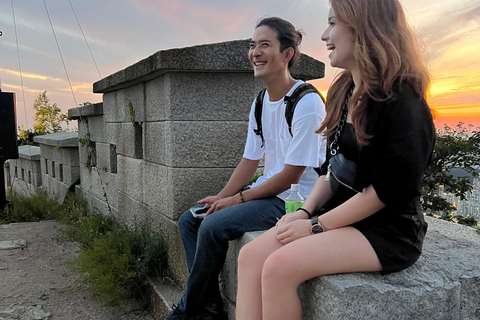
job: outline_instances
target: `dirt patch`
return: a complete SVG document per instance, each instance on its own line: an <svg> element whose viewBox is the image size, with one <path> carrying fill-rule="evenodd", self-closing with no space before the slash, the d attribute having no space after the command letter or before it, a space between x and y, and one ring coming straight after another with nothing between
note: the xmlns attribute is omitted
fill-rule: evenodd
<svg viewBox="0 0 480 320"><path fill-rule="evenodd" d="M6 249L0 250L0 320L11 320L15 319L28 320L32 319L41 320L45 319L54 320L74 319L91 320L151 320L154 318L148 312L131 310L126 306L114 307L105 307L94 297L90 293L85 286L74 282L78 278L64 263L75 257L77 249L75 244L58 241L59 231L63 226L55 221L44 221L36 223L18 223L6 225L0 225L0 241L25 240L26 246L10 250Z"/></svg>

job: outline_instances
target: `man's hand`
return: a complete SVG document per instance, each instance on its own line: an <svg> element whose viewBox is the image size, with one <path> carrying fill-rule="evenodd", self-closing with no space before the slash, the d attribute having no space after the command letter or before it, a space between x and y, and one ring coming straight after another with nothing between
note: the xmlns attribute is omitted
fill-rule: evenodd
<svg viewBox="0 0 480 320"><path fill-rule="evenodd" d="M308 219L300 219L289 223L283 224L281 227L277 226L277 240L283 244L287 244L293 241L306 236L310 235L311 225L311 221Z"/></svg>
<svg viewBox="0 0 480 320"><path fill-rule="evenodd" d="M221 197L217 196L208 196L196 202L199 204L205 204L205 207L210 207L217 201L221 199Z"/></svg>
<svg viewBox="0 0 480 320"><path fill-rule="evenodd" d="M238 195L233 195L235 196L228 197L215 201L210 207L205 216L206 217L212 213L231 206L241 203L241 200L240 200Z"/></svg>

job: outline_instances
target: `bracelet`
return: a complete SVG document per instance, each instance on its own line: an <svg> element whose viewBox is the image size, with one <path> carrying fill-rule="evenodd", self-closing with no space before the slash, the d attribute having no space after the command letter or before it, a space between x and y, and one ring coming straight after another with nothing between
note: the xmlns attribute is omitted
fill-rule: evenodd
<svg viewBox="0 0 480 320"><path fill-rule="evenodd" d="M308 217L311 219L312 217L311 213L309 211L304 208L300 208L296 210L299 211L299 210L304 211L306 214L307 212Z"/></svg>
<svg viewBox="0 0 480 320"><path fill-rule="evenodd" d="M243 190L240 190L239 194L241 198L242 203L246 203L245 202L243 195L243 191L245 190L241 189Z"/></svg>

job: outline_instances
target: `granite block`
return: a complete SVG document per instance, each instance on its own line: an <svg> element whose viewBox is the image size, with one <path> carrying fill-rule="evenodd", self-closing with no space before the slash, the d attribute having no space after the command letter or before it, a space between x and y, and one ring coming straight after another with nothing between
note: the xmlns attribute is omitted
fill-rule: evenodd
<svg viewBox="0 0 480 320"><path fill-rule="evenodd" d="M143 167L143 160L136 159L119 155L117 158L118 178L118 183L117 187L119 191L140 202L142 202L144 193L143 178Z"/></svg>
<svg viewBox="0 0 480 320"><path fill-rule="evenodd" d="M144 196L144 201L149 207L158 212L165 214L172 211L170 198L172 198L172 183L169 179L168 168L164 166L145 161L142 164Z"/></svg>
<svg viewBox="0 0 480 320"><path fill-rule="evenodd" d="M187 167L191 168L206 167L236 167L240 161L243 153L247 134L248 126L248 122L225 122L219 121L197 122L190 122L176 121L168 123L166 133L167 135L166 140L172 142L165 146L165 151L167 155L167 165L174 167Z"/></svg>
<svg viewBox="0 0 480 320"><path fill-rule="evenodd" d="M90 140L96 142L107 142L106 125L104 116L103 115L101 116L96 116L88 118L88 131Z"/></svg>
<svg viewBox="0 0 480 320"><path fill-rule="evenodd" d="M53 133L47 135L35 136L33 140L41 145L47 145L55 147L76 147L78 143L78 132L59 132L57 133Z"/></svg>
<svg viewBox="0 0 480 320"><path fill-rule="evenodd" d="M171 100L170 87L170 78L172 74L166 74L159 77L149 81L145 85L145 113L146 121L161 121L169 119L170 111Z"/></svg>
<svg viewBox="0 0 480 320"><path fill-rule="evenodd" d="M122 129L118 132L118 136L116 148L116 152L121 155L138 159L143 159L143 142L142 140L143 132L142 126L136 125L129 123L122 123L121 128Z"/></svg>
<svg viewBox="0 0 480 320"><path fill-rule="evenodd" d="M118 137L122 128L122 124L120 123L107 123L106 125L107 143L108 143L112 145L117 145L117 143Z"/></svg>
<svg viewBox="0 0 480 320"><path fill-rule="evenodd" d="M247 121L250 110L253 102L257 96L259 91L264 88L263 83L255 79L252 74L240 73L175 73L170 75L170 102L171 100L169 116L170 120L189 121L200 121L204 120L221 121Z"/></svg>
<svg viewBox="0 0 480 320"><path fill-rule="evenodd" d="M171 135L167 133L167 122L147 122L143 124L144 130L144 159L151 162L163 165L167 165L167 163L171 163L171 161L167 161L166 146L172 144L171 139Z"/></svg>
<svg viewBox="0 0 480 320"><path fill-rule="evenodd" d="M177 220L183 212L189 208L199 200L207 196L216 194L225 186L233 171L233 168L169 168L168 177L169 181L172 181L172 186L171 211L165 213L171 220Z"/></svg>

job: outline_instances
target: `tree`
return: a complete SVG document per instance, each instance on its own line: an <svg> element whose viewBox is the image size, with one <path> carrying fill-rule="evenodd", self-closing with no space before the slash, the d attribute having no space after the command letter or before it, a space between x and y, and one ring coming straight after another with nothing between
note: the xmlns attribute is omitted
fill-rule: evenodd
<svg viewBox="0 0 480 320"><path fill-rule="evenodd" d="M42 134L48 134L62 131L60 124L62 122L66 122L68 125L68 118L66 114L61 113L61 109L57 107L57 103L50 104L47 96L46 91L37 95L33 105L34 110L36 110L34 124L34 131L41 135Z"/></svg>
<svg viewBox="0 0 480 320"><path fill-rule="evenodd" d="M445 125L443 130L437 131L435 147L432 157L432 162L426 171L423 181L422 200L423 206L429 214L440 213L445 216L457 209L438 194L441 185L444 191L455 195L465 201L467 193L472 191L472 185L473 181L469 177L463 176L456 177L450 172L452 168L462 168L474 177L478 175L475 169L480 165L480 128L474 129L472 125L465 126L464 122L460 122L453 128Z"/></svg>

